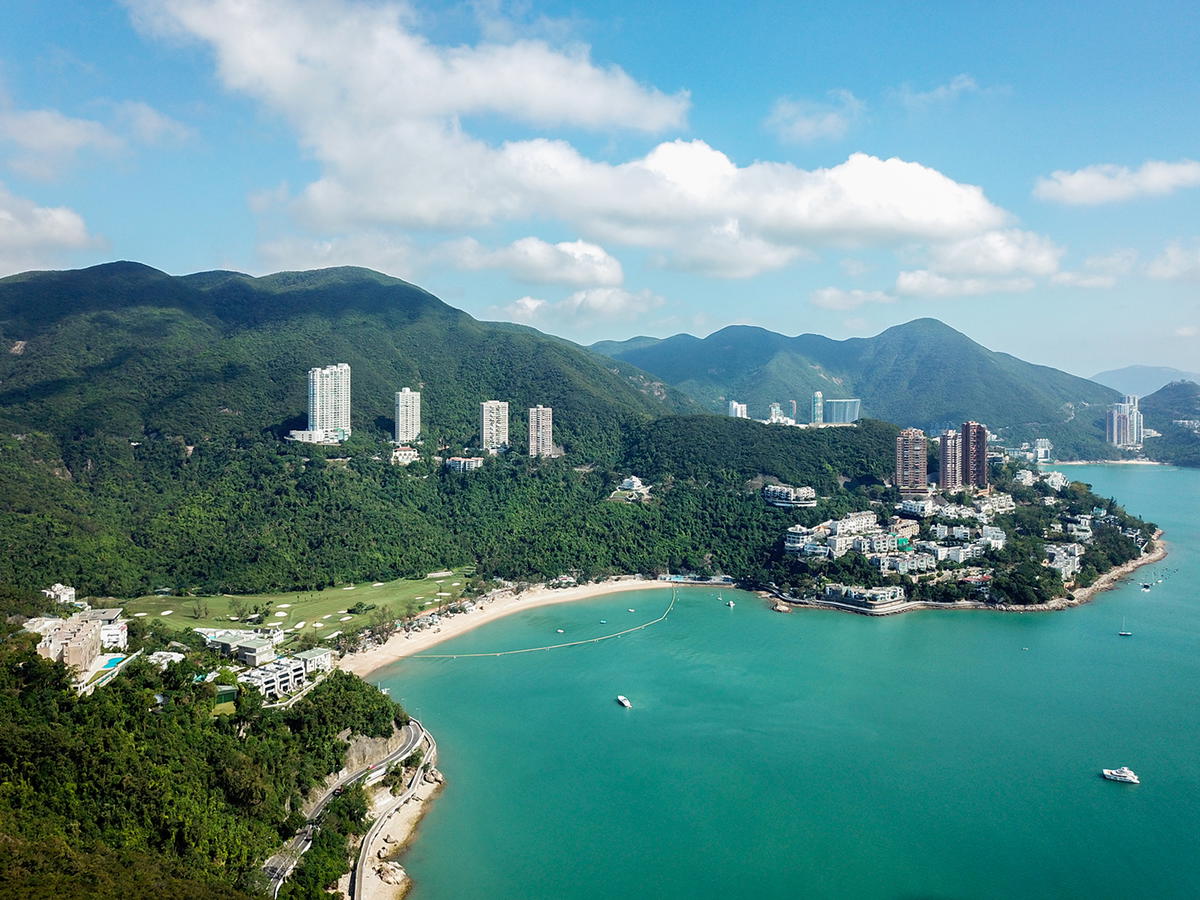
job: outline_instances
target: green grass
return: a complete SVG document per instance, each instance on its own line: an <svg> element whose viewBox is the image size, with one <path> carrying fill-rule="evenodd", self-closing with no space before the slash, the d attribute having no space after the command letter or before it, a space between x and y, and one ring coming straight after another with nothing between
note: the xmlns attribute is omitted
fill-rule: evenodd
<svg viewBox="0 0 1200 900"><path fill-rule="evenodd" d="M349 632L370 624L375 608L356 615L345 612L359 602L376 608L387 606L397 615L410 614L458 599L473 568L460 567L447 576L414 580L403 579L383 584L361 583L349 589L344 585L317 592L310 591L248 595L242 598L252 607L267 603L271 608L263 623L275 623L285 628L294 628L304 622L292 635L312 634L318 637L340 631ZM144 596L123 603L127 616L160 621L174 629L244 627L232 618L233 596L220 595L195 598L167 596ZM207 614L197 618L194 614L196 602L207 604Z"/></svg>

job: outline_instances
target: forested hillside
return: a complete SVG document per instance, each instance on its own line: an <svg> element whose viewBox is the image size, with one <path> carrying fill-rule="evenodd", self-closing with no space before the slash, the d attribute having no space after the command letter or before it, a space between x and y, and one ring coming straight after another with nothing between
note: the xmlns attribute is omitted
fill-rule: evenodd
<svg viewBox="0 0 1200 900"><path fill-rule="evenodd" d="M214 686L192 680L201 671L188 662L174 664L165 673L136 660L111 684L89 696L77 697L65 667L35 655L30 635L13 635L11 625L0 638L0 811L0 895L16 898L236 898L262 895L258 866L305 821L299 810L302 795L343 763L346 746L342 733L383 736L408 719L402 709L370 685L346 673L335 673L289 710L264 709L258 692L242 692L234 715L213 717Z"/></svg>
<svg viewBox="0 0 1200 900"><path fill-rule="evenodd" d="M595 351L636 365L681 389L711 412L724 412L729 399L749 403L751 417L766 418L769 403L797 401L799 421L808 421L811 393L820 389L827 398L861 397L865 416L932 430L956 426L968 419L983 421L1011 442L1048 436L1064 457L1102 458L1110 453L1103 444L1103 416L1108 404L1117 398L1116 391L1048 367L1035 365L986 348L935 319L920 319L888 329L875 337L836 341L813 333L790 338L758 327L731 326L702 339L682 334L660 341L644 338L594 345Z"/></svg>
<svg viewBox="0 0 1200 900"><path fill-rule="evenodd" d="M77 271L29 273L0 280L0 427L4 432L45 431L64 443L95 436L139 441L152 436L179 437L185 444L220 443L305 427L308 368L342 361L352 365L352 427L365 435L385 440L393 427L394 393L404 385L422 391L424 420L430 441L460 447L478 438L478 402L493 398L510 401L513 446L525 447L525 409L540 403L555 407L555 438L570 452L611 459L618 449L621 425L689 407L675 393L625 364L603 360L569 343L526 328L480 322L411 284L364 269L346 268L284 273L258 278L223 271L176 278L135 263L116 263Z"/></svg>
<svg viewBox="0 0 1200 900"><path fill-rule="evenodd" d="M1146 426L1160 432L1160 437L1147 439L1144 444L1144 452L1154 460L1188 466L1200 466L1200 435L1195 428L1175 424L1179 421L1200 422L1200 384L1190 381L1179 381L1168 384L1140 401L1140 407L1143 413Z"/></svg>
<svg viewBox="0 0 1200 900"><path fill-rule="evenodd" d="M743 483L760 474L813 485L842 506L860 501L839 491L839 483L875 483L890 467L894 427L867 421L860 428L803 431L711 417L672 417L627 428L616 466L577 466L579 459L531 461L516 454L489 460L480 472L458 475L425 460L401 469L379 459L377 447L361 447L344 460L329 460L347 449L303 446L267 438L197 445L190 454L178 439L149 439L132 448L126 440L96 437L70 443L74 456L59 458L51 436L0 436L0 479L7 491L0 517L0 583L39 585L64 580L90 593L132 596L162 587L184 591L251 593L284 588L319 588L343 581L386 580L474 562L483 576L541 579L572 571L589 578L604 574L711 568L749 576L792 520L744 492ZM607 500L620 477L631 472L672 485L656 489L652 503L637 505Z"/></svg>

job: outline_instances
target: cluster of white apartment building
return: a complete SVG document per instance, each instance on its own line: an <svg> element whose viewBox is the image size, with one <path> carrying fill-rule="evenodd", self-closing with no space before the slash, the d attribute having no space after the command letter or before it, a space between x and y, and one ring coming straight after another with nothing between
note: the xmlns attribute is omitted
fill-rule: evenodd
<svg viewBox="0 0 1200 900"><path fill-rule="evenodd" d="M291 655L275 658L268 662L239 674L238 682L257 688L265 697L276 699L294 693L319 673L331 670L333 665L333 651L327 648L314 648Z"/></svg>
<svg viewBox="0 0 1200 900"><path fill-rule="evenodd" d="M771 484L763 487L762 496L767 503L781 508L809 508L817 506L817 499L815 489L808 486L800 486L796 487L784 484Z"/></svg>
<svg viewBox="0 0 1200 900"><path fill-rule="evenodd" d="M104 649L124 650L128 644L128 623L123 618L123 610L116 608L89 609L76 613L65 619L52 617L31 618L24 623L24 629L41 636L36 651L44 658L63 663L83 672L88 669Z"/></svg>

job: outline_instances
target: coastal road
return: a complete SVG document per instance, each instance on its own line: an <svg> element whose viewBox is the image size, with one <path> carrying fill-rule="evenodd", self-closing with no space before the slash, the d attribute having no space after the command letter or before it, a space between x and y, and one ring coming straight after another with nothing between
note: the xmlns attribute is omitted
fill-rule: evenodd
<svg viewBox="0 0 1200 900"><path fill-rule="evenodd" d="M437 745L431 733L423 732L428 744L425 754L424 764L418 768L411 782L402 794L394 799L386 808L382 810L361 842L358 857L351 871L351 885L350 896L351 900L363 900L365 882L368 876L368 867L370 863L370 849L392 814L411 798L421 785L426 765L433 766L437 758Z"/></svg>
<svg viewBox="0 0 1200 900"><path fill-rule="evenodd" d="M379 761L343 776L324 793L310 814L307 823L276 853L263 863L263 869L270 881L270 893L274 897L303 854L310 847L324 811L328 804L346 788L378 771L385 771L393 763L405 759L422 743L425 733L419 722L412 720L399 730L403 740L401 746Z"/></svg>

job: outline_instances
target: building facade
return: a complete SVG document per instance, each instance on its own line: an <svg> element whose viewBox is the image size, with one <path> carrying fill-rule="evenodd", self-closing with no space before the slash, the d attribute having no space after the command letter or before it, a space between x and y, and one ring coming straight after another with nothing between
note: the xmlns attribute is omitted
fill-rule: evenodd
<svg viewBox="0 0 1200 900"><path fill-rule="evenodd" d="M824 405L823 392L817 390L812 397L812 403L810 419L811 424L820 425L824 423Z"/></svg>
<svg viewBox="0 0 1200 900"><path fill-rule="evenodd" d="M960 431L947 430L939 437L939 471L938 486L941 491L960 491L963 486L962 463L962 436Z"/></svg>
<svg viewBox="0 0 1200 900"><path fill-rule="evenodd" d="M551 407L539 405L528 410L529 457L550 457L555 455L555 449L553 441L553 411Z"/></svg>
<svg viewBox="0 0 1200 900"><path fill-rule="evenodd" d="M986 426L973 421L963 423L961 430L962 454L962 476L964 485L983 489L988 486L988 468L987 455L988 435Z"/></svg>
<svg viewBox="0 0 1200 900"><path fill-rule="evenodd" d="M480 403L480 445L484 450L495 451L506 448L509 444L509 413L507 401L490 400Z"/></svg>
<svg viewBox="0 0 1200 900"><path fill-rule="evenodd" d="M445 462L446 467L452 471L463 473L473 471L482 468L484 461L482 457L450 457Z"/></svg>
<svg viewBox="0 0 1200 900"><path fill-rule="evenodd" d="M406 444L417 439L421 430L421 393L405 387L395 394L395 432L394 439L397 444Z"/></svg>
<svg viewBox="0 0 1200 900"><path fill-rule="evenodd" d="M1108 443L1121 448L1135 448L1142 446L1144 435L1143 419L1139 407L1139 398L1134 395L1125 395L1123 401L1112 405L1106 416L1106 439Z"/></svg>
<svg viewBox="0 0 1200 900"><path fill-rule="evenodd" d="M926 492L928 488L927 465L927 442L925 433L919 429L909 428L901 430L895 441L895 486L903 492Z"/></svg>
<svg viewBox="0 0 1200 900"><path fill-rule="evenodd" d="M351 370L348 364L340 363L335 365L310 368L308 375L309 397L308 432L323 432L329 440L344 440L351 435Z"/></svg>
<svg viewBox="0 0 1200 900"><path fill-rule="evenodd" d="M823 407L824 423L829 424L851 424L857 421L861 416L861 399L850 398L852 399L828 399L823 401Z"/></svg>
<svg viewBox="0 0 1200 900"><path fill-rule="evenodd" d="M748 411L747 404L730 400L728 406L728 416L736 418L748 418Z"/></svg>

